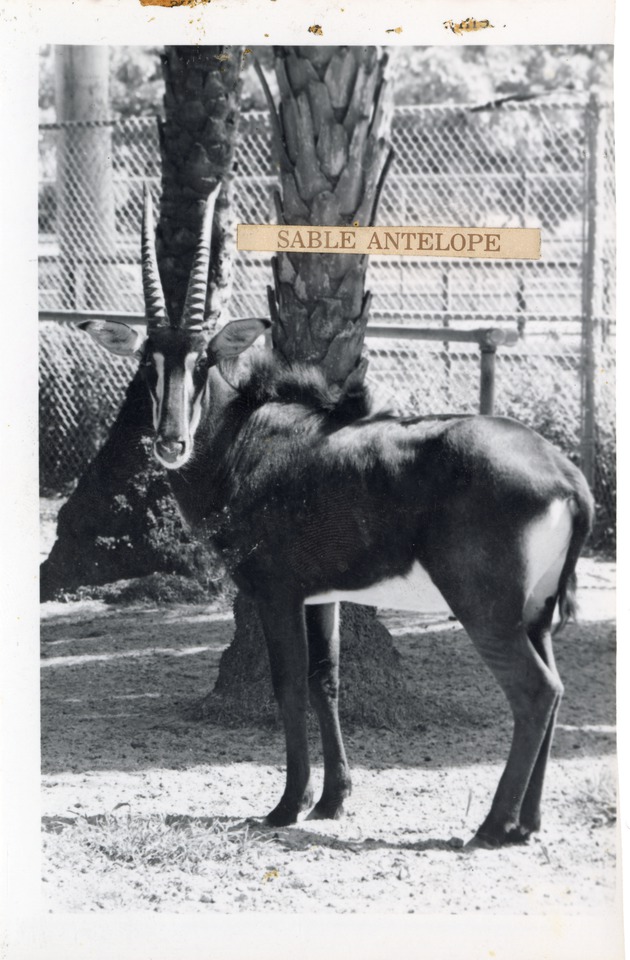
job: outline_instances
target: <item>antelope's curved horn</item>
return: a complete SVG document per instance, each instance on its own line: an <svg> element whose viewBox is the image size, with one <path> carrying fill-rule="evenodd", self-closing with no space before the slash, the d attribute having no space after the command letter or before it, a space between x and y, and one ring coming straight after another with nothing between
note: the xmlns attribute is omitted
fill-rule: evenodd
<svg viewBox="0 0 630 960"><path fill-rule="evenodd" d="M142 236L141 251L143 288L145 304L145 311L149 328L154 328L168 324L168 318L164 296L158 269L155 245L155 232L153 216L153 207L150 189L145 181L142 226Z"/></svg>
<svg viewBox="0 0 630 960"><path fill-rule="evenodd" d="M220 182L207 198L200 234L195 253L186 295L181 324L183 328L202 328L208 325L205 316L206 301L210 260L212 227L216 199L221 188Z"/></svg>

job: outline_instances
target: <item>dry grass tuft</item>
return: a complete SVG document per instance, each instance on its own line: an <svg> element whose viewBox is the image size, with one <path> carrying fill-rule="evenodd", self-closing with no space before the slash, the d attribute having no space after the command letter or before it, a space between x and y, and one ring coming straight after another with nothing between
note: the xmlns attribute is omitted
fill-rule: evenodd
<svg viewBox="0 0 630 960"><path fill-rule="evenodd" d="M205 865L239 860L250 854L254 845L268 842L262 833L252 829L247 822L235 825L217 821L155 814L143 816L130 814L123 815L108 814L95 817L77 819L73 822L65 820L50 825L52 830L63 835L63 845L68 847L68 853L81 853L89 858L104 858L114 863L132 868L145 867L176 869L189 874L202 873Z"/></svg>
<svg viewBox="0 0 630 960"><path fill-rule="evenodd" d="M577 793L576 798L576 804L583 819L594 827L607 826L614 824L617 818L617 785L616 778L612 770L606 768L596 776L587 779Z"/></svg>

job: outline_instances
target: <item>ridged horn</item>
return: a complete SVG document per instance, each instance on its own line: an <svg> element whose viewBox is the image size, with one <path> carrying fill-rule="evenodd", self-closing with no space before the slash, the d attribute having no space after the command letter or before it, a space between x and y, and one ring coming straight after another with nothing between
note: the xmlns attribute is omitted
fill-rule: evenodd
<svg viewBox="0 0 630 960"><path fill-rule="evenodd" d="M206 301L211 248L211 238L215 204L219 192L221 188L220 182L207 198L199 239L196 248L188 285L181 323L182 328L203 328L209 325L205 317Z"/></svg>
<svg viewBox="0 0 630 960"><path fill-rule="evenodd" d="M145 312L149 329L169 324L164 295L158 269L155 242L155 233L153 213L153 205L150 190L145 181L143 209L141 253L143 289L145 304Z"/></svg>

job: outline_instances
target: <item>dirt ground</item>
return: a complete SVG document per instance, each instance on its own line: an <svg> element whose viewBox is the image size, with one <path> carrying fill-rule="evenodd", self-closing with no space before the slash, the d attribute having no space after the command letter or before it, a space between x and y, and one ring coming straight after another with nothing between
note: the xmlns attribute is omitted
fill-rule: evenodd
<svg viewBox="0 0 630 960"><path fill-rule="evenodd" d="M283 786L284 744L279 730L227 729L188 719L188 709L213 686L221 653L233 635L230 613L209 606L110 607L98 600L42 605L42 740L43 890L50 911L150 910L184 912L240 911L542 914L585 914L610 909L616 894L614 637L613 564L587 559L580 566L582 619L556 641L558 664L566 689L545 790L543 830L527 846L469 853L461 849L485 815L507 754L511 729L505 701L461 629L451 622L432 622L417 615L384 612L382 617L403 657L407 681L423 693L424 707L412 731L355 729L345 735L355 785L344 820L304 821L283 830L264 827L262 817L277 802ZM321 757L313 742L316 785L321 782ZM49 547L50 532L41 543L44 554Z"/></svg>

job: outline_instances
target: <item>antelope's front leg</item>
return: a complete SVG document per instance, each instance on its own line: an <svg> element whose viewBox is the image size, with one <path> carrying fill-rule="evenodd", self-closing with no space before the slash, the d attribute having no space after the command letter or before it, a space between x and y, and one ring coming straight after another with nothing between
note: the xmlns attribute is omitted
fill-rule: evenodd
<svg viewBox="0 0 630 960"><path fill-rule="evenodd" d="M309 651L309 682L310 700L319 720L324 760L324 783L322 796L309 815L309 819L338 819L343 813L343 802L351 791L351 779L342 739L338 714L339 678L339 605L335 603L306 606L306 620Z"/></svg>
<svg viewBox="0 0 630 960"><path fill-rule="evenodd" d="M279 803L266 817L267 823L274 826L283 826L296 822L299 813L313 804L313 792L310 782L307 733L308 687L308 652L303 602L288 602L284 596L278 601L259 601L258 608L268 650L273 687L284 725L286 744L287 770L285 790Z"/></svg>

